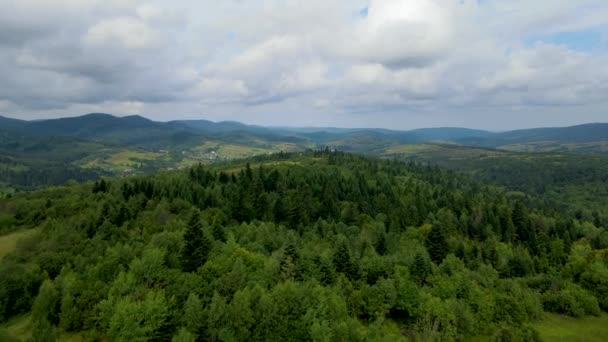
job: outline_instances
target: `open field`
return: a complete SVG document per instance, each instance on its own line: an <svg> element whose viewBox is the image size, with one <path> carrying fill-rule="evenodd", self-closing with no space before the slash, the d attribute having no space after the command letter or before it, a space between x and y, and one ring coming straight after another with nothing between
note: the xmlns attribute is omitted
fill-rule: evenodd
<svg viewBox="0 0 608 342"><path fill-rule="evenodd" d="M117 152L109 153L108 155L102 156L92 160L85 161L81 166L84 168L93 169L95 168L109 170L115 172L121 172L125 170L142 166L143 162L156 160L164 158L167 154L140 150L125 150Z"/></svg>
<svg viewBox="0 0 608 342"><path fill-rule="evenodd" d="M0 325L0 341L4 341L3 338L8 338L8 341L28 341L31 337L32 324L30 313L13 318L5 324ZM89 340L81 333L62 333L57 336L56 341L69 342L83 342Z"/></svg>
<svg viewBox="0 0 608 342"><path fill-rule="evenodd" d="M469 147L453 144L432 144L423 143L419 144L404 144L391 146L385 149L381 154L383 156L396 156L404 158L412 158L416 160L426 161L441 160L482 159L502 156L507 154L507 152L483 148Z"/></svg>
<svg viewBox="0 0 608 342"><path fill-rule="evenodd" d="M608 314L605 313L598 317L589 316L582 318L575 318L554 314L547 314L543 320L534 325L544 341L550 342L554 341L559 342L595 342L606 341L608 337Z"/></svg>
<svg viewBox="0 0 608 342"><path fill-rule="evenodd" d="M6 255L13 251L16 247L17 243L20 239L31 235L35 233L35 230L23 230L0 236L0 260Z"/></svg>
<svg viewBox="0 0 608 342"><path fill-rule="evenodd" d="M517 152L526 152L530 153L547 152L575 152L598 153L608 153L608 141L603 141L579 143L562 143L550 141L543 142L523 143L511 144L497 147L500 149Z"/></svg>

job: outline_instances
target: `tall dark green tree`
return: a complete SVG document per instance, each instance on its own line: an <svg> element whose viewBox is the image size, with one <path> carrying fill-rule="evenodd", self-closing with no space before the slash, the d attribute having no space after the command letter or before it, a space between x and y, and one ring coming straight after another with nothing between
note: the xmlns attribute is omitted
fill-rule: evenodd
<svg viewBox="0 0 608 342"><path fill-rule="evenodd" d="M345 241L339 243L333 258L335 267L337 272L343 273L350 279L356 279L358 275L358 271L357 266L352 260L350 251Z"/></svg>
<svg viewBox="0 0 608 342"><path fill-rule="evenodd" d="M422 253L418 253L415 257L412 265L410 269L410 273L412 277L417 283L419 285L423 285L427 283L427 278L431 275L432 271L431 265L429 261Z"/></svg>
<svg viewBox="0 0 608 342"><path fill-rule="evenodd" d="M377 242L376 240L375 248L376 252L380 255L382 255L386 254L387 250L386 243L386 238L384 233L382 233L378 238Z"/></svg>
<svg viewBox="0 0 608 342"><path fill-rule="evenodd" d="M213 236L216 241L226 242L226 237L224 229L225 228L218 224L214 224L212 228L212 232Z"/></svg>
<svg viewBox="0 0 608 342"><path fill-rule="evenodd" d="M211 248L211 243L207 237L203 233L200 220L200 214L196 212L192 215L184 236L184 245L181 257L182 269L186 272L194 272L206 262Z"/></svg>
<svg viewBox="0 0 608 342"><path fill-rule="evenodd" d="M441 263L446 256L448 251L448 248L445 233L443 229L440 225L434 225L429 232L425 241L425 244L431 260L437 264Z"/></svg>

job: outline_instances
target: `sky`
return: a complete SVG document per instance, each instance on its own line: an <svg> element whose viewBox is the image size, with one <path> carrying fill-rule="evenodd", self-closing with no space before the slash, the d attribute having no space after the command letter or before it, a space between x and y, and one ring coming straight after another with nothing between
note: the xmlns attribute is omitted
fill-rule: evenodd
<svg viewBox="0 0 608 342"><path fill-rule="evenodd" d="M0 115L23 119L39 119L80 115L93 112L143 116L160 121L182 119L234 120L252 124L287 126L384 127L396 129L454 126L499 130L548 126L563 126L591 122L608 122L608 0L197 0L148 1L138 0L0 0Z"/></svg>

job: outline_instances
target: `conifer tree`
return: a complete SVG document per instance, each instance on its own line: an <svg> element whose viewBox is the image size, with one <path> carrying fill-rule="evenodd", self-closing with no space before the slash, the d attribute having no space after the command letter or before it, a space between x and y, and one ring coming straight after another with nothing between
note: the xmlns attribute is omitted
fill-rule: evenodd
<svg viewBox="0 0 608 342"><path fill-rule="evenodd" d="M296 247L293 243L289 243L285 249L283 258L280 265L281 269L281 275L284 280L290 279L294 279L298 277L298 273L297 264L299 258Z"/></svg>
<svg viewBox="0 0 608 342"><path fill-rule="evenodd" d="M386 244L386 238L384 233L381 233L375 245L375 249L376 251L379 255L383 255L386 254L387 249Z"/></svg>
<svg viewBox="0 0 608 342"><path fill-rule="evenodd" d="M182 251L182 269L186 272L194 272L205 263L211 248L211 243L203 233L200 221L200 214L197 212L192 215L184 236L184 247Z"/></svg>
<svg viewBox="0 0 608 342"><path fill-rule="evenodd" d="M218 224L214 224L212 230L213 236L216 241L226 242L226 237L224 229L221 225Z"/></svg>
<svg viewBox="0 0 608 342"><path fill-rule="evenodd" d="M356 279L358 271L356 265L352 262L350 252L346 242L342 241L339 245L334 255L333 261L337 272L343 273L350 279Z"/></svg>
<svg viewBox="0 0 608 342"><path fill-rule="evenodd" d="M419 253L415 257L413 265L410 269L410 273L413 279L420 285L425 284L427 278L431 273L431 266L428 260L424 256L423 254Z"/></svg>
<svg viewBox="0 0 608 342"><path fill-rule="evenodd" d="M427 250L431 258L431 260L437 264L441 263L446 256L448 251L448 248L446 239L445 234L441 226L437 225L434 225L429 232L425 242Z"/></svg>

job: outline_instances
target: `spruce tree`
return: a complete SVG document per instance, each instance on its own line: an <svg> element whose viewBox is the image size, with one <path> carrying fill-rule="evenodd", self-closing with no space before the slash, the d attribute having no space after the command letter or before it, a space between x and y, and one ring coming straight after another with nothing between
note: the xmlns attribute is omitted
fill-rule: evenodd
<svg viewBox="0 0 608 342"><path fill-rule="evenodd" d="M423 254L419 253L415 256L414 262L410 269L410 273L412 277L419 285L423 285L426 283L427 277L431 274L432 270L429 261L425 258Z"/></svg>
<svg viewBox="0 0 608 342"><path fill-rule="evenodd" d="M339 245L334 255L333 261L337 272L345 274L348 278L352 280L357 279L358 275L358 268L356 264L352 262L349 248L343 240Z"/></svg>
<svg viewBox="0 0 608 342"><path fill-rule="evenodd" d="M215 240L217 241L226 242L226 238L224 229L221 225L217 224L214 224L212 229L212 233Z"/></svg>
<svg viewBox="0 0 608 342"><path fill-rule="evenodd" d="M183 271L188 272L194 272L205 263L211 248L211 243L203 233L200 221L200 214L197 212L192 215L184 236L184 247L182 251L182 256L181 258Z"/></svg>
<svg viewBox="0 0 608 342"><path fill-rule="evenodd" d="M386 243L386 239L385 234L380 234L380 235L375 245L375 249L376 251L379 255L383 255L385 254L387 250Z"/></svg>
<svg viewBox="0 0 608 342"><path fill-rule="evenodd" d="M331 266L331 262L327 260L319 258L318 262L320 270L321 279L320 280L321 284L325 286L328 286L334 283L335 279L335 276L334 271Z"/></svg>
<svg viewBox="0 0 608 342"><path fill-rule="evenodd" d="M441 263L447 254L448 248L446 239L445 234L441 226L435 224L431 229L427 237L425 242L427 250L431 258L431 260L437 264Z"/></svg>
<svg viewBox="0 0 608 342"><path fill-rule="evenodd" d="M299 272L298 273L297 263L299 258L296 247L293 243L289 243L285 249L283 258L280 265L281 269L281 274L282 278L286 280L290 279L294 279L298 278Z"/></svg>

